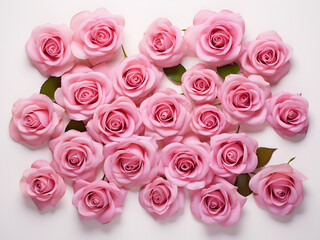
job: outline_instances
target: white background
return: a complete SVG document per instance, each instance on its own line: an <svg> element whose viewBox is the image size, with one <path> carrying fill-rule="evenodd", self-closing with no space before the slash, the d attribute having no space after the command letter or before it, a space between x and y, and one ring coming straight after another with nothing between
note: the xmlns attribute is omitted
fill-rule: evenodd
<svg viewBox="0 0 320 240"><path fill-rule="evenodd" d="M175 1L171 0L143 1L71 0L47 0L0 0L0 38L1 124L0 207L0 227L1 239L78 239L217 239L319 239L320 233L320 187L319 129L320 77L319 57L320 49L320 1L310 1L287 0L241 1L212 0L208 1ZM123 15L126 20L124 45L128 55L138 54L138 44L145 29L156 17L166 17L181 29L190 26L196 12L205 8L217 11L228 9L242 14L246 24L245 40L252 40L261 32L274 29L282 36L283 40L291 45L294 50L291 70L278 85L272 87L273 93L283 90L302 93L310 102L310 127L307 136L290 139L281 138L268 126L264 127L261 132L251 132L251 136L258 140L260 146L278 147L271 161L272 164L287 162L291 157L296 156L296 160L290 164L310 178L305 182L305 201L291 216L279 217L273 216L263 209L258 207L250 195L244 208L239 222L230 227L224 228L217 225L207 225L194 219L189 209L189 200L187 200L184 211L178 215L162 222L156 222L140 206L138 200L138 192L128 192L122 215L110 223L103 225L93 220L82 222L71 202L73 191L69 184L66 194L56 207L39 213L32 201L21 195L19 188L19 182L22 172L38 159L45 159L51 162L51 155L47 146L39 148L31 148L13 141L9 136L8 125L11 115L11 106L18 98L29 97L33 92L38 92L42 83L45 79L29 62L24 49L25 44L33 28L46 22L68 24L74 14L87 9L92 11L99 7L104 7L113 13ZM187 57L182 62L188 69L198 60Z"/></svg>

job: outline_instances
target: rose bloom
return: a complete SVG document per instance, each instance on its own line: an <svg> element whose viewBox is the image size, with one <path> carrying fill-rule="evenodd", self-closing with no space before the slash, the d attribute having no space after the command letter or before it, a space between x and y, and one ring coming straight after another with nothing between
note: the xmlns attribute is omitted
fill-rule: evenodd
<svg viewBox="0 0 320 240"><path fill-rule="evenodd" d="M89 134L86 132L81 132L74 130L69 130L61 135L60 137L54 139L49 142L49 146L53 156L52 160L51 165L61 176L68 178L74 181L81 179L84 180L91 180L95 179L97 167L101 164L103 160L103 156L102 152L103 148L102 144L93 141Z"/></svg>
<svg viewBox="0 0 320 240"><path fill-rule="evenodd" d="M241 214L241 210L245 203L247 199L239 194L237 191L237 187L234 186L225 180L221 178L215 178L211 186L192 192L191 199L191 206L190 204L191 211L194 217L204 222L209 224L213 224L217 223L223 226L229 226L235 223L239 220Z"/></svg>
<svg viewBox="0 0 320 240"><path fill-rule="evenodd" d="M230 177L244 173L248 173L252 172L256 169L258 162L256 151L258 146L258 142L243 133L239 133L227 134L226 133L211 137L210 143L211 147L210 158L210 167L216 175L223 177Z"/></svg>
<svg viewBox="0 0 320 240"><path fill-rule="evenodd" d="M216 72L208 68L203 64L198 64L187 70L183 75L181 79L182 83L181 87L184 94L187 98L197 104L205 103L208 102L213 103L217 97L220 89L220 79Z"/></svg>
<svg viewBox="0 0 320 240"><path fill-rule="evenodd" d="M54 138L58 136L62 133L63 129L63 124L62 120L64 109L58 105L52 102L50 98L45 95L41 94L34 94L28 98L20 99L16 101L12 107L12 118L9 125L9 131L12 138L17 141L21 141L25 142L30 145L37 146L44 144L46 140L50 138Z"/></svg>
<svg viewBox="0 0 320 240"><path fill-rule="evenodd" d="M175 215L179 210L184 208L184 191L161 177L158 178L149 183L140 190L139 195L139 201L142 207L156 220L162 220Z"/></svg>
<svg viewBox="0 0 320 240"><path fill-rule="evenodd" d="M71 31L68 27L64 25L45 24L35 28L25 46L28 56L37 69L45 76L54 76L58 77L69 70L73 67L75 63L75 59L71 51L71 47L70 47L72 36Z"/></svg>
<svg viewBox="0 0 320 240"><path fill-rule="evenodd" d="M181 30L177 27L173 25L168 19L164 18L159 18L153 21L144 34L143 38L139 44L139 49L140 53L144 54L151 62L158 66L162 68L166 68L175 66L180 63L185 51L185 44L182 37Z"/></svg>
<svg viewBox="0 0 320 240"><path fill-rule="evenodd" d="M281 216L290 214L297 207L302 203L304 196L302 181L306 180L305 176L293 168L288 164L278 164L280 165L275 165L264 167L256 174L252 177L249 183L249 188L253 191L255 200L258 205L265 207L272 213Z"/></svg>
<svg viewBox="0 0 320 240"><path fill-rule="evenodd" d="M304 134L307 132L309 124L308 116L308 111L309 105L306 99L299 94L295 94L287 92L281 92L271 97L267 102L268 113L267 120L279 135L292 137L298 134Z"/></svg>
<svg viewBox="0 0 320 240"><path fill-rule="evenodd" d="M26 196L31 198L37 206L39 210L43 210L49 206L55 206L58 202L63 196L66 190L66 186L61 176L57 174L47 161L43 160L36 160L31 166L31 167L23 172L23 175L20 181L20 189L22 193Z"/></svg>
<svg viewBox="0 0 320 240"><path fill-rule="evenodd" d="M112 81L103 73L95 68L104 66L104 64L101 66L93 67L92 69L86 66L82 65L78 65L74 68L70 72L63 75L61 79L61 88L57 89L54 96L57 103L65 108L68 114L70 119L81 121L86 121L90 119L95 111L97 107L105 103L110 103L114 99L115 93L112 85Z"/></svg>
<svg viewBox="0 0 320 240"><path fill-rule="evenodd" d="M106 145L103 152L106 159L104 165L103 170L108 180L113 181L119 186L129 189L139 187L148 183L154 179L158 172L157 165L158 161L157 154L157 144L151 138L139 136L134 136L129 138L124 138L117 142L113 142Z"/></svg>
<svg viewBox="0 0 320 240"><path fill-rule="evenodd" d="M83 180L79 180L74 183L74 195L72 200L72 204L77 208L79 213L82 220L91 219L95 219L101 223L104 224L109 222L113 219L121 214L123 205L127 192L125 189L119 188L113 183L109 183L102 180L98 180L91 183L87 182Z"/></svg>
<svg viewBox="0 0 320 240"><path fill-rule="evenodd" d="M138 54L133 56L125 58L116 68L114 72L116 76L113 76L114 83L114 87L118 95L123 95L128 97L136 103L139 103L158 86L162 78L163 74L155 65L151 64L145 56L141 54Z"/></svg>
<svg viewBox="0 0 320 240"><path fill-rule="evenodd" d="M118 141L124 138L132 137L132 135L139 134L143 129L141 117L139 112L133 101L126 97L120 97L111 104L105 104L98 107L95 112L92 119L87 123L86 127L88 132L92 137L96 141L106 144L114 141Z"/></svg>
<svg viewBox="0 0 320 240"><path fill-rule="evenodd" d="M231 124L246 123L252 125L258 125L264 123L267 115L266 101L271 95L270 88L270 84L264 80L261 76L256 75L252 75L248 77L243 77L245 76L235 74L231 74L226 77L221 89L219 98L221 102L221 106L227 117L227 119Z"/></svg>
<svg viewBox="0 0 320 240"><path fill-rule="evenodd" d="M184 38L191 51L195 52L198 57L202 60L212 63L217 66L222 66L231 63L237 59L241 49L241 44L245 29L244 21L240 14L225 10L218 13L208 10L200 10L195 16L193 20L193 25L186 30L184 34Z"/></svg>
<svg viewBox="0 0 320 240"><path fill-rule="evenodd" d="M180 141L182 137L187 131L189 126L190 118L190 113L192 110L192 106L190 102L183 96L178 94L173 89L163 88L151 96L143 101L140 106L140 111L142 118L142 120L146 128L145 135L149 135L154 137L158 140L164 139L168 142L173 141Z"/></svg>
<svg viewBox="0 0 320 240"><path fill-rule="evenodd" d="M290 59L292 55L292 48L288 45L284 43L277 33L273 31L269 31L259 35L256 40L243 44L243 48L241 52L241 55L238 60L241 65L242 70L247 74L257 74L263 76L265 80L271 82L269 83L274 83L278 81L289 71L290 65Z"/></svg>
<svg viewBox="0 0 320 240"><path fill-rule="evenodd" d="M75 56L80 59L87 59L93 65L97 64L110 59L121 46L123 39L123 30L125 22L124 17L117 15L113 15L103 8L99 8L93 12L87 11L83 11L77 14L71 19L70 26L74 32L74 36L71 45L72 51Z"/></svg>

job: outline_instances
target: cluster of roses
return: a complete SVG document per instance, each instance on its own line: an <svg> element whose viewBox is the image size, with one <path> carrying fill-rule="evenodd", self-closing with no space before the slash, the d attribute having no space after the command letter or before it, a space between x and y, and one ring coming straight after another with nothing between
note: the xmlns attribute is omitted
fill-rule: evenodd
<svg viewBox="0 0 320 240"><path fill-rule="evenodd" d="M306 178L288 164L269 166L257 169L258 159L256 153L258 143L244 133L229 133L240 124L259 126L267 120L280 135L293 136L299 133L306 133L308 126L308 103L301 95L283 92L271 96L270 83L278 81L289 69L292 49L274 32L267 32L260 35L256 40L243 44L244 22L239 14L228 11L217 13L207 10L200 11L194 18L194 25L185 30L185 34L167 19L159 18L150 25L139 45L140 54L128 57L115 66L106 63L122 47L124 21L123 17L114 15L102 8L93 12L85 11L73 16L70 26L46 24L35 28L26 46L27 53L33 63L43 75L61 77L61 86L54 93L56 104L47 95L35 94L28 98L19 100L13 105L10 132L13 139L37 146L44 144L48 139L52 157L51 164L44 160L35 161L24 173L20 183L21 191L32 199L40 210L50 205L54 206L65 193L66 188L63 178L74 181L74 191L73 204L83 219L95 219L106 224L121 213L127 190L140 188L139 201L154 219L164 219L174 215L184 207L184 188L189 191L191 198L191 211L196 218L208 223L217 223L227 227L239 219L246 198L239 194L233 183L239 174L249 173L252 177L250 181L250 187L258 204L264 206L274 214L283 215L291 213L303 200L302 180ZM202 64L198 64L185 72L181 77L183 95L171 89L159 87L164 68L174 67L180 63L188 48L202 60L217 67L236 62L241 66L241 74L229 74L221 85L221 78L214 69ZM84 122L87 131L81 132L73 129L63 133L63 116L65 110L70 119ZM96 180L96 174L102 165L104 175L103 180Z"/></svg>

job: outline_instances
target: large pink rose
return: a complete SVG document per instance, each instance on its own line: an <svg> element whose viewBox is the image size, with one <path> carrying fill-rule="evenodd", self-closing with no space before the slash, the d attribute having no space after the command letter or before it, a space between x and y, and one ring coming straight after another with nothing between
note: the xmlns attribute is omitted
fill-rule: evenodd
<svg viewBox="0 0 320 240"><path fill-rule="evenodd" d="M266 99L271 96L270 88L270 84L264 80L261 76L256 75L252 75L247 78L241 75L231 74L226 77L221 89L219 98L221 102L221 106L227 117L227 120L233 124L246 123L252 125L256 125L264 123L267 115Z"/></svg>
<svg viewBox="0 0 320 240"><path fill-rule="evenodd" d="M153 21L146 31L143 38L139 44L139 51L147 57L151 62L160 67L165 68L176 66L180 63L185 51L185 44L182 37L181 30L177 27L173 25L168 19L164 18L159 18Z"/></svg>
<svg viewBox="0 0 320 240"><path fill-rule="evenodd" d="M155 65L151 64L147 58L143 54L140 54L125 58L115 70L113 78L114 82L114 87L118 95L123 95L128 97L136 103L139 103L158 86L161 80L163 73Z"/></svg>
<svg viewBox="0 0 320 240"><path fill-rule="evenodd" d="M247 199L239 194L237 191L237 188L225 180L219 178L215 178L211 186L192 192L190 209L193 215L198 219L206 223L213 224L217 223L223 226L229 226L233 224L239 220L241 214L241 210L245 203Z"/></svg>
<svg viewBox="0 0 320 240"><path fill-rule="evenodd" d="M276 82L289 71L290 65L290 59L292 55L292 48L288 45L284 43L277 33L273 31L269 31L259 35L256 40L243 44L243 47L241 55L238 60L241 65L243 71L247 74L257 74L263 76L265 80L271 83L275 83Z"/></svg>
<svg viewBox="0 0 320 240"><path fill-rule="evenodd" d="M208 102L213 103L216 98L218 97L218 93L220 89L220 79L216 72L208 68L203 64L198 64L187 70L183 75L181 79L182 83L181 87L184 94L188 99L198 104L204 103Z"/></svg>
<svg viewBox="0 0 320 240"><path fill-rule="evenodd" d="M118 186L122 186L129 189L139 187L148 183L154 179L158 172L157 166L158 162L157 151L158 148L156 143L151 138L139 136L134 136L132 137L123 139L118 142L112 142L105 146L104 151L104 155L106 159L104 165L103 170L106 176L109 181L114 181Z"/></svg>
<svg viewBox="0 0 320 240"><path fill-rule="evenodd" d="M287 92L281 92L271 97L267 102L268 113L267 120L279 135L292 137L300 133L304 134L307 132L309 124L308 115L308 111L309 105L306 99L299 94L295 94Z"/></svg>
<svg viewBox="0 0 320 240"><path fill-rule="evenodd" d="M26 196L30 197L35 203L39 210L43 210L49 206L55 206L58 202L63 196L66 190L65 184L61 176L57 174L47 161L43 160L36 160L31 166L31 167L23 172L23 175L20 181L20 188L22 193Z"/></svg>
<svg viewBox="0 0 320 240"><path fill-rule="evenodd" d="M64 177L66 177L74 181L81 179L84 180L91 180L95 179L97 167L101 164L103 160L103 156L102 152L103 148L102 144L93 141L89 134L85 132L81 132L74 130L69 130L61 135L60 137L54 139L49 142L49 146L52 153L53 157L51 165L56 171Z"/></svg>
<svg viewBox="0 0 320 240"><path fill-rule="evenodd" d="M302 202L304 197L304 192L303 188L302 181L307 180L305 176L293 168L288 164L281 164L264 167L252 177L249 183L249 188L253 191L255 200L258 205L266 207L271 213L282 216L292 213L295 208L299 206Z"/></svg>
<svg viewBox="0 0 320 240"><path fill-rule="evenodd" d="M64 111L65 110L58 105L53 103L51 99L45 95L41 94L33 94L30 98L20 99L12 105L12 118L9 125L9 131L12 138L17 141L21 141L25 142L30 145L37 146L44 144L46 140L50 138L54 138L58 136L62 133L63 129L63 123L62 119Z"/></svg>
<svg viewBox="0 0 320 240"><path fill-rule="evenodd" d="M71 31L67 26L63 25L44 24L35 28L26 44L26 51L30 59L35 66L43 75L48 76L54 76L58 77L69 70L73 67L75 63L75 59L72 54L70 45L72 36Z"/></svg>
<svg viewBox="0 0 320 240"><path fill-rule="evenodd" d="M77 14L71 19L70 26L74 33L73 40L71 46L73 54L80 59L87 59L93 65L95 65L111 58L120 47L123 41L123 30L125 22L124 17L117 15L113 15L103 8L99 8L93 12L84 11Z"/></svg>
<svg viewBox="0 0 320 240"><path fill-rule="evenodd" d="M232 134L223 134L217 135L212 137L210 141L211 146L210 159L210 166L214 173L215 174L222 177L230 177L244 173L248 173L252 172L256 169L258 162L256 152L258 146L258 142L243 133L234 133Z"/></svg>
<svg viewBox="0 0 320 240"><path fill-rule="evenodd" d="M143 129L141 117L139 112L133 101L126 97L120 97L111 104L105 104L98 107L95 112L92 119L88 123L86 126L88 133L97 141L106 144L114 141L118 141L122 139L131 137L132 135L139 134Z"/></svg>
<svg viewBox="0 0 320 240"><path fill-rule="evenodd" d="M195 52L200 59L214 64L217 66L222 66L231 63L237 59L241 49L241 44L245 29L244 21L240 14L225 10L218 13L208 10L200 10L195 16L193 20L193 26L190 27L185 31L184 38L189 48L194 52Z"/></svg>
<svg viewBox="0 0 320 240"><path fill-rule="evenodd" d="M156 220L162 220L175 215L179 210L184 208L184 194L183 190L174 185L168 181L160 177L149 183L140 190L139 195L139 201L142 207L148 211L152 217Z"/></svg>
<svg viewBox="0 0 320 240"><path fill-rule="evenodd" d="M92 69L86 66L82 65L78 65L70 72L63 75L61 79L61 88L58 88L55 93L55 99L59 105L65 107L70 119L81 121L82 120L86 121L90 119L97 107L105 103L109 103L113 100L115 93L112 85L112 81L103 73L99 71L99 68L103 67L104 63L93 68ZM96 67L98 69L96 72Z"/></svg>
<svg viewBox="0 0 320 240"><path fill-rule="evenodd" d="M72 201L73 205L78 208L78 211L82 220L91 219L95 219L101 223L104 224L109 222L122 213L122 208L127 192L125 189L118 188L114 183L109 183L102 180L98 180L91 183L87 182L83 180L79 180L74 183L74 195Z"/></svg>

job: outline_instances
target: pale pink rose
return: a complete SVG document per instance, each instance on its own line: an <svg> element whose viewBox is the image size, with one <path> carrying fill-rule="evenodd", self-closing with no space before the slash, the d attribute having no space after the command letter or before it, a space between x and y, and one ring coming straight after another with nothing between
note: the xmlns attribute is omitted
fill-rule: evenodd
<svg viewBox="0 0 320 240"><path fill-rule="evenodd" d="M180 141L188 129L190 121L190 113L192 110L192 106L190 102L183 96L178 94L172 89L161 88L158 92L155 93L150 97L146 99L141 103L140 107L140 111L142 118L142 120L146 128L145 134L152 136L159 140L165 139L169 141Z"/></svg>
<svg viewBox="0 0 320 240"><path fill-rule="evenodd" d="M133 56L125 58L116 68L114 71L115 76L113 76L114 83L114 87L118 95L123 95L128 97L136 103L139 103L158 86L162 78L163 74L155 65L151 64L145 56L141 54L138 54Z"/></svg>
<svg viewBox="0 0 320 240"><path fill-rule="evenodd" d="M220 79L216 72L208 68L203 64L198 64L187 70L183 75L181 79L182 83L181 87L184 94L187 98L197 104L200 104L208 102L213 103L216 98L218 97L218 93L220 89Z"/></svg>
<svg viewBox="0 0 320 240"><path fill-rule="evenodd" d="M269 31L259 35L256 40L243 44L243 47L241 51L241 55L238 60L241 65L242 70L248 75L255 74L263 76L265 80L271 82L269 83L274 83L278 81L289 71L290 65L290 59L292 55L292 48L288 45L284 43L277 33L273 31Z"/></svg>
<svg viewBox="0 0 320 240"><path fill-rule="evenodd" d="M191 211L195 218L209 224L213 224L217 223L223 226L229 226L235 223L239 220L241 214L241 210L245 203L247 199L239 194L237 191L237 187L234 186L225 180L220 178L215 178L211 186L195 191L191 193L191 206L190 204Z"/></svg>
<svg viewBox="0 0 320 240"><path fill-rule="evenodd" d="M173 216L180 210L184 208L184 194L183 190L179 188L175 185L166 180L159 176L158 178L149 183L140 190L139 195L139 201L142 207L156 220L163 220L169 217Z"/></svg>
<svg viewBox="0 0 320 240"><path fill-rule="evenodd" d="M82 220L91 219L95 219L101 223L104 224L109 222L121 214L123 205L127 192L125 189L119 188L113 183L109 183L102 180L98 180L91 183L87 182L83 180L79 180L74 183L74 195L72 200L72 204L77 208L79 213Z"/></svg>
<svg viewBox="0 0 320 240"><path fill-rule="evenodd" d="M66 109L70 119L81 121L86 121L90 119L97 108L99 106L105 103L110 103L114 99L115 93L112 84L112 80L108 78L105 74L99 71L95 71L95 67L92 69L86 66L82 65L77 65L72 71L63 75L61 79L61 88L57 89L54 96L57 103Z"/></svg>
<svg viewBox="0 0 320 240"><path fill-rule="evenodd" d="M30 59L35 66L43 75L48 76L54 76L58 77L69 70L73 67L75 63L75 59L72 54L70 45L72 37L71 31L68 27L64 25L45 24L35 28L26 44L25 48L28 55Z"/></svg>
<svg viewBox="0 0 320 240"><path fill-rule="evenodd" d="M57 138L54 139L49 142L49 146L53 156L52 160L51 165L61 176L68 178L74 181L81 179L84 180L93 180L96 175L97 167L102 163L103 159L103 154L102 152L103 148L102 144L93 141L89 134L86 132L81 132L74 130L69 130Z"/></svg>
<svg viewBox="0 0 320 240"><path fill-rule="evenodd" d="M279 135L292 137L298 134L303 134L307 133L308 128L309 124L308 115L308 110L309 106L308 101L299 94L295 94L287 92L281 92L271 97L267 102L268 113L267 120Z"/></svg>
<svg viewBox="0 0 320 240"><path fill-rule="evenodd" d="M278 164L280 165L275 165L264 167L256 174L252 177L249 183L249 188L253 191L255 200L258 205L265 207L273 214L282 216L292 213L295 208L299 206L302 202L304 197L304 192L302 182L307 179L305 176L293 168L288 164Z"/></svg>
<svg viewBox="0 0 320 240"><path fill-rule="evenodd" d="M212 178L212 174L209 170L209 153L210 149L208 144L200 142L197 138L193 136L189 136L182 141L182 143L174 142L166 146L162 149L161 162L163 169L165 175L168 180L179 187L183 187L187 189L192 190L203 188L207 183L211 182Z"/></svg>
<svg viewBox="0 0 320 240"><path fill-rule="evenodd" d="M43 160L36 160L31 166L31 167L23 172L23 175L20 181L20 189L22 193L26 196L31 198L37 206L39 210L43 210L49 206L55 206L58 202L63 196L66 190L66 186L61 176L57 174L47 161Z"/></svg>
<svg viewBox="0 0 320 240"><path fill-rule="evenodd" d="M86 127L88 132L92 137L95 140L104 144L106 144L114 141L118 141L122 139L131 137L132 135L139 134L143 129L142 120L139 112L135 104L129 98L125 97L120 97L111 104L105 104L98 107L95 112L92 119L87 123Z"/></svg>
<svg viewBox="0 0 320 240"><path fill-rule="evenodd" d="M17 141L21 141L25 142L30 145L39 146L43 144L50 138L54 138L58 136L62 133L63 129L63 123L62 118L64 113L64 109L58 105L52 102L50 98L45 95L41 94L34 94L28 98L20 99L16 101L12 107L12 118L9 125L9 131L12 138Z"/></svg>
<svg viewBox="0 0 320 240"><path fill-rule="evenodd" d="M72 51L75 56L80 59L87 59L93 65L97 64L110 59L117 51L120 48L123 41L123 30L125 23L124 17L117 15L113 15L103 8L99 8L93 12L87 11L83 11L77 14L71 19L70 26L74 32L74 36L71 45Z"/></svg>
<svg viewBox="0 0 320 240"><path fill-rule="evenodd" d="M267 116L266 100L271 96L270 88L270 84L264 80L261 76L256 75L252 75L248 77L243 76L235 74L231 74L226 77L221 89L220 93L219 98L221 102L221 106L227 117L227 119L230 123L235 124L244 123L252 125L258 125L264 123Z"/></svg>
<svg viewBox="0 0 320 240"><path fill-rule="evenodd" d="M222 66L231 63L237 59L241 49L241 44L245 29L244 21L240 14L225 10L218 13L208 10L200 10L195 16L193 20L193 25L186 30L184 34L184 39L190 49L197 54L200 59L214 64L217 66Z"/></svg>
<svg viewBox="0 0 320 240"><path fill-rule="evenodd" d="M175 66L180 63L185 51L185 44L183 40L181 30L177 27L173 25L168 19L164 18L159 18L153 21L144 34L143 38L139 44L139 51L143 54L153 63L158 66L162 68L166 68Z"/></svg>
<svg viewBox="0 0 320 240"><path fill-rule="evenodd" d="M258 162L256 152L258 145L257 141L251 138L243 133L235 133L231 134L222 134L211 137L210 143L211 147L210 158L210 167L216 175L223 177L230 177L244 173L248 173L252 172L256 169Z"/></svg>
<svg viewBox="0 0 320 240"><path fill-rule="evenodd" d="M150 138L142 136L131 136L133 137L120 139L119 142L113 142L106 145L103 152L106 159L104 165L103 170L108 180L115 182L119 186L129 189L139 187L148 183L154 179L158 172L157 165L158 161L157 152L158 147L155 141Z"/></svg>

